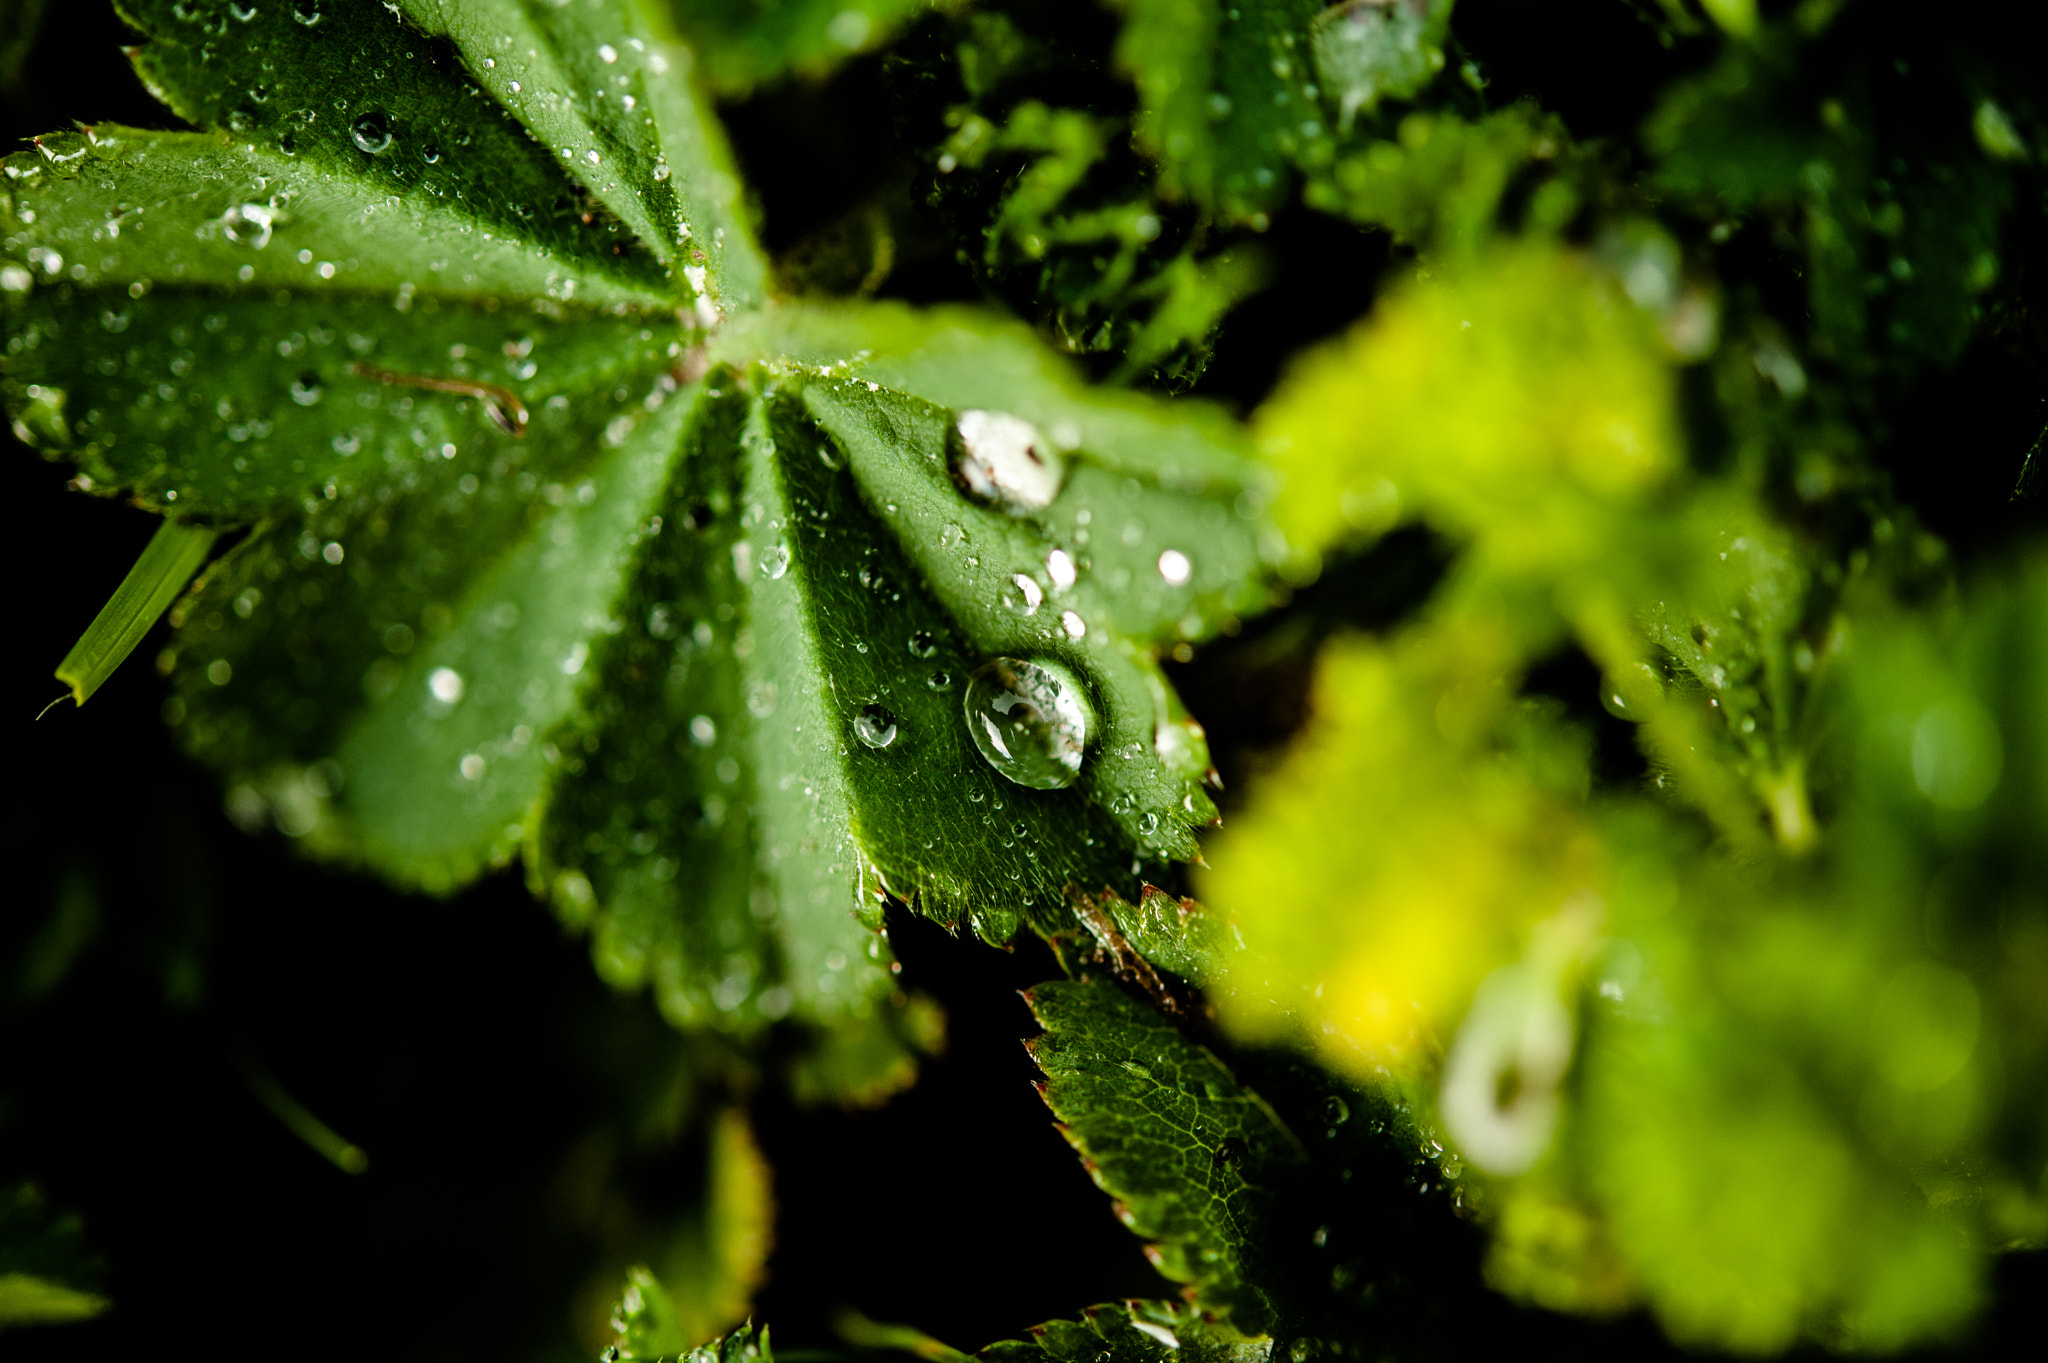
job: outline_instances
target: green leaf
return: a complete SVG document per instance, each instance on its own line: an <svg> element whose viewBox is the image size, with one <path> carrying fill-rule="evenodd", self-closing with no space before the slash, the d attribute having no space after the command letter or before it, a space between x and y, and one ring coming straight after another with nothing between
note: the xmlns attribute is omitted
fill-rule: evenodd
<svg viewBox="0 0 2048 1363"><path fill-rule="evenodd" d="M1098 1185L1115 1198L1119 1219L1148 1242L1148 1255L1167 1278L1188 1284L1203 1308L1246 1335L1266 1334L1277 1324L1270 1286L1254 1278L1277 1192L1270 1174L1305 1158L1297 1138L1263 1100L1240 1084L1212 1053L1184 1037L1171 1023L1108 982L1055 981L1031 989L1026 998L1046 1033L1026 1044L1047 1079L1041 1091Z"/></svg>
<svg viewBox="0 0 2048 1363"><path fill-rule="evenodd" d="M757 84L792 72L816 76L853 53L864 51L887 39L894 30L934 0L665 0L677 26L700 55L706 84L720 95L743 94Z"/></svg>
<svg viewBox="0 0 2048 1363"><path fill-rule="evenodd" d="M1164 186L1227 218L1261 223L1290 197L1296 161L1312 163L1327 159L1332 139L1317 92L1309 24L1323 7L1321 0L1251 0L1226 7L1217 0L1124 0L1125 26L1116 50L1118 63L1134 80L1140 97L1139 135L1160 160Z"/></svg>
<svg viewBox="0 0 2048 1363"><path fill-rule="evenodd" d="M586 259L615 247L629 251L642 277L702 265L716 283L711 298L732 307L758 297L764 268L741 227L739 188L714 125L690 93L690 54L667 38L648 0L605 0L565 7L534 0L413 0L389 7L314 0L302 5L187 4L180 0L126 0L127 16L151 38L135 58L150 88L187 119L351 177L418 208L431 203L517 238ZM615 224L585 231L582 196L594 197Z"/></svg>
<svg viewBox="0 0 2048 1363"><path fill-rule="evenodd" d="M1796 21L1767 26L1750 42L1730 42L1710 69L1670 85L1643 130L1659 186L1707 220L1750 219L1803 253L1807 315L1783 320L1806 331L1814 355L1845 368L1852 380L1954 361L1975 334L2009 250L2004 227L2017 191L2007 137L2018 138L1993 95L2027 108L2031 95L2019 67L2002 72L1975 43L1945 25L1923 32L1915 82L1906 85L1892 44L1849 22L1816 33Z"/></svg>
<svg viewBox="0 0 2048 1363"><path fill-rule="evenodd" d="M671 1230L655 1262L659 1279L643 1268L633 1270L628 1279L644 1297L644 1319L661 1319L661 1330L642 1329L642 1335L660 1334L667 1341L655 1352L679 1352L692 1340L702 1340L741 1324L763 1279L773 1233L772 1174L742 1110L730 1107L719 1110L708 1125L704 1191L700 1205ZM653 1341L643 1337L637 1347L645 1352Z"/></svg>
<svg viewBox="0 0 2048 1363"><path fill-rule="evenodd" d="M205 560L217 537L217 531L167 520L162 523L110 599L56 669L56 677L70 686L74 701L82 705L126 659Z"/></svg>
<svg viewBox="0 0 2048 1363"><path fill-rule="evenodd" d="M1449 259L1486 245L1512 178L1537 160L1551 161L1572 146L1558 120L1526 105L1515 105L1471 122L1448 113L1410 113L1389 136L1347 145L1331 164L1314 172L1303 190L1304 201L1311 206L1388 232L1397 242L1434 251ZM1568 176L1559 175L1530 195L1527 211L1531 227L1553 231L1568 221L1578 202Z"/></svg>
<svg viewBox="0 0 2048 1363"><path fill-rule="evenodd" d="M40 1193L31 1185L20 1185L0 1197L0 1330L25 1325L66 1323L89 1319L105 1311L110 1303L97 1290L97 1271L82 1250L79 1222L75 1215L52 1215Z"/></svg>
<svg viewBox="0 0 2048 1363"><path fill-rule="evenodd" d="M1022 924L1063 926L1068 884L1134 891L1143 864L1194 855L1193 830L1212 820L1205 747L1163 680L1157 657L1263 606L1262 479L1221 414L1091 393L1024 333L973 314L884 308L739 310L759 296L758 257L729 206L736 192L676 50L637 6L446 5L405 10L139 6L141 70L178 109L231 135L90 130L45 140L9 162L6 385L22 424L46 449L78 456L88 485L254 529L176 613L170 709L191 750L229 775L229 813L410 885L443 892L524 854L531 883L591 936L600 973L619 987L650 987L672 1021L751 1035L784 1017L854 1029L806 1090L886 1091L928 1027L875 1020L892 987L878 909L888 893L1001 942ZM1046 747L1039 771L971 725L968 704L1014 722L988 667L1072 711L1060 729L1015 730ZM978 459L1038 459L1065 472L1025 506L964 494L967 430L1000 436Z"/></svg>
<svg viewBox="0 0 2048 1363"><path fill-rule="evenodd" d="M1207 1319L1199 1308L1184 1302L1131 1300L1087 1307L1077 1319L1048 1321L1032 1328L1028 1339L1000 1341L984 1348L975 1356L991 1363L1163 1363L1169 1359L1195 1363L1265 1363L1274 1353L1273 1341L1261 1336L1247 1337Z"/></svg>
<svg viewBox="0 0 2048 1363"><path fill-rule="evenodd" d="M606 1356L615 1363L655 1363L659 1360L693 1363L773 1363L766 1328L747 1323L704 1344L691 1345L667 1291L646 1268L633 1268L630 1272L612 1323L617 1338Z"/></svg>

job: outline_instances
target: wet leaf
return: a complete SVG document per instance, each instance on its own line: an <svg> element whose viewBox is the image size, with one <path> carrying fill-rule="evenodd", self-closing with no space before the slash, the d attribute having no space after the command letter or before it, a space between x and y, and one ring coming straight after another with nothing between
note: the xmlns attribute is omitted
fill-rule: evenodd
<svg viewBox="0 0 2048 1363"><path fill-rule="evenodd" d="M773 1363L766 1328L747 1323L706 1343L692 1344L666 1288L644 1266L631 1269L612 1323L617 1338L605 1355L616 1363L654 1363L658 1360L693 1363Z"/></svg>
<svg viewBox="0 0 2048 1363"><path fill-rule="evenodd" d="M1242 1086L1216 1056L1183 1036L1169 1021L1108 982L1058 981L1034 988L1026 997L1045 1032L1026 1045L1046 1076L1043 1094L1098 1185L1116 1200L1120 1220L1149 1242L1148 1255L1167 1278L1187 1284L1205 1311L1227 1318L1233 1329L1253 1336L1276 1328L1271 1282L1261 1282L1256 1272L1276 1208L1275 1172L1304 1159L1298 1139L1257 1094Z"/></svg>
<svg viewBox="0 0 2048 1363"><path fill-rule="evenodd" d="M384 7L136 5L139 69L179 111L226 134L96 129L49 137L7 162L8 395L21 428L48 452L77 458L86 484L205 522L254 526L174 612L170 710L189 748L227 775L230 815L409 885L445 892L515 858L569 922L589 930L599 972L620 988L648 987L674 1022L752 1035L783 1019L850 1028L834 1055L798 1067L805 1092L886 1093L933 1028L876 1006L895 996L879 926L884 895L994 940L1065 924L1068 884L1135 892L1144 866L1194 855L1193 830L1212 820L1205 749L1165 682L1157 658L1264 606L1263 478L1220 413L1092 392L1024 332L971 312L757 305L763 276L713 124L690 90L691 59L644 5L422 4Z"/></svg>
<svg viewBox="0 0 2048 1363"><path fill-rule="evenodd" d="M1077 1319L1048 1321L1032 1328L1028 1339L1001 1341L985 1347L976 1356L990 1363L1161 1363L1169 1358L1194 1363L1265 1363L1274 1352L1273 1341L1262 1336L1244 1336L1206 1319L1199 1308L1182 1302L1131 1300L1087 1307Z"/></svg>

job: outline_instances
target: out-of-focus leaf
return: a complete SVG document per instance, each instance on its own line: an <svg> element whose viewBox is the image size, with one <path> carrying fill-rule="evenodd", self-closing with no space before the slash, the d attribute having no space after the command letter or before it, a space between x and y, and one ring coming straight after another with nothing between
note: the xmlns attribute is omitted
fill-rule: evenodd
<svg viewBox="0 0 2048 1363"><path fill-rule="evenodd" d="M1314 726L1293 755L1283 780L1259 787L1259 799L1218 839L1204 896L1240 917L1252 955L1228 958L1224 1015L1238 1030L1268 1036L1302 1000L1256 987L1262 976L1318 981L1309 1031L1328 1065L1362 1079L1422 1062L1433 1053L1432 1035L1462 1015L1483 978L1520 953L1539 923L1602 894L1606 859L1581 804L1587 780L1585 747L1577 735L1515 697L1516 641L1496 622L1474 619L1425 625L1383 647L1352 640L1331 646L1318 677ZM1369 845L1321 839L1333 799L1343 800L1343 820Z"/></svg>
<svg viewBox="0 0 2048 1363"><path fill-rule="evenodd" d="M744 94L758 83L788 74L818 75L849 56L882 43L908 19L932 5L935 0L649 0L667 9L681 33L699 55L701 78L709 89L722 96Z"/></svg>
<svg viewBox="0 0 2048 1363"><path fill-rule="evenodd" d="M1326 162L1334 144L1318 93L1310 23L1323 7L1319 0L1258 0L1226 6L1215 0L1122 0L1126 19L1116 58L1137 85L1141 106L1137 132L1160 160L1164 185L1227 218L1260 222L1280 207L1292 191L1295 164Z"/></svg>
<svg viewBox="0 0 2048 1363"><path fill-rule="evenodd" d="M1125 103L1129 93L1090 57L1092 33L1055 9L1012 3L975 9L930 29L890 64L904 121L929 129L927 205L949 233L970 243L963 261L1068 352L1117 357L1116 382L1144 378L1176 392L1200 379L1220 320L1235 303L1264 285L1267 261L1250 242L1222 240L1196 208L1164 191L1158 164L1134 149L1105 110Z"/></svg>
<svg viewBox="0 0 2048 1363"><path fill-rule="evenodd" d="M1532 164L1569 167L1570 142L1559 122L1527 105L1515 105L1473 121L1442 113L1409 113L1388 135L1345 146L1332 163L1311 176L1302 193L1308 205L1384 230L1399 243L1431 250L1446 258L1465 255L1486 246L1511 179ZM1579 202L1568 177L1560 176L1530 195L1527 210L1533 228L1552 231L1567 221Z"/></svg>
<svg viewBox="0 0 2048 1363"><path fill-rule="evenodd" d="M1303 358L1256 419L1262 451L1286 477L1274 514L1298 553L1377 535L1398 524L1419 521L1463 544L1441 618L1454 623L1470 610L1508 632L1497 654L1510 675L1533 663L1567 633L1604 669L1618 702L1643 723L1644 741L1682 793L1737 842L1752 840L1769 792L1790 773L1773 766L1746 789L1704 749L1727 719L1714 706L1668 695L1648 665L1653 651L1639 621L1663 602L1711 607L1731 589L1708 585L1729 541L1772 542L1763 516L1739 490L1687 477L1677 430L1671 358L1649 315L1589 262L1539 241L1499 247L1392 292L1350 338Z"/></svg>
<svg viewBox="0 0 2048 1363"><path fill-rule="evenodd" d="M1251 1038L1295 1038L1362 1079L1384 1068L1441 1121L1495 1230L1488 1275L1503 1289L1558 1308L1605 1313L1645 1301L1677 1339L1772 1352L1813 1337L1885 1350L1950 1337L1980 1301L1987 1248L2041 1235L2037 1120L1998 1097L2008 1055L2036 1056L2039 1010L2007 1003L2039 975L2032 934L2038 793L2005 775L2040 743L2039 585L1980 587L1971 613L1904 616L1885 602L1896 583L1927 591L1919 534L1883 519L1849 568L1803 569L1810 547L1754 509L1737 471L1713 484L1683 470L1650 320L1553 256L1490 277L1454 270L1389 301L1312 387L1304 368L1259 418L1290 481L1275 508L1297 544L1334 541L1412 517L1463 542L1458 563L1421 616L1385 643L1337 645L1326 656L1311 729L1212 850L1204 896L1242 930L1244 946L1208 968L1225 1024ZM1585 747L1544 703L1516 698L1532 666L1567 637L1604 666L1609 712L1641 722L1651 787L1587 799ZM1538 362L1539 338L1575 311L1586 331ZM1355 831L1335 857L1306 855L1334 820ZM1355 498L1365 469L1387 481L1370 504ZM1600 440L1659 431L1631 455ZM1686 803L1710 815L1718 846L1682 813ZM1548 299L1518 322L1506 298Z"/></svg>
<svg viewBox="0 0 2048 1363"><path fill-rule="evenodd" d="M2016 196L2009 148L2022 142L1992 92L2030 99L2019 71L1999 72L1948 22L1928 26L1909 62L1879 25L1844 21L1813 34L1797 18L1763 29L1752 42L1731 42L1710 70L1672 85L1643 131L1664 188L1724 224L1717 241L1744 218L1799 244L1808 317L1782 319L1808 327L1812 353L1860 380L1955 359L1972 334L2002 270L2002 225Z"/></svg>
<svg viewBox="0 0 2048 1363"><path fill-rule="evenodd" d="M0 1198L0 1330L29 1325L66 1323L89 1319L105 1311L110 1303L98 1290L98 1270L82 1249L79 1221L75 1215L51 1213L37 1188L21 1184Z"/></svg>
<svg viewBox="0 0 2048 1363"><path fill-rule="evenodd" d="M773 1230L772 1172L754 1139L744 1111L726 1107L709 1124L705 1193L697 1214L675 1229L657 1262L658 1280L640 1270L632 1280L644 1296L663 1292L674 1320L667 1334L680 1339L706 1339L732 1329L746 1319L753 1295L763 1281Z"/></svg>
<svg viewBox="0 0 2048 1363"><path fill-rule="evenodd" d="M1348 130L1357 112L1373 110L1382 99L1411 97L1432 80L1445 64L1444 48L1453 0L1348 0L1317 13L1310 27L1315 67L1321 86L1337 99L1341 129Z"/></svg>

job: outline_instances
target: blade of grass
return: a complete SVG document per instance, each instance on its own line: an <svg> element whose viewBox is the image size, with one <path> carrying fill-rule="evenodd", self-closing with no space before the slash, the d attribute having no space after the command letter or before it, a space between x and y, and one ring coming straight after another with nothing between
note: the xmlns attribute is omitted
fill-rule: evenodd
<svg viewBox="0 0 2048 1363"><path fill-rule="evenodd" d="M167 520L161 525L110 599L56 669L56 678L69 686L75 702L82 705L126 659L206 559L220 532Z"/></svg>

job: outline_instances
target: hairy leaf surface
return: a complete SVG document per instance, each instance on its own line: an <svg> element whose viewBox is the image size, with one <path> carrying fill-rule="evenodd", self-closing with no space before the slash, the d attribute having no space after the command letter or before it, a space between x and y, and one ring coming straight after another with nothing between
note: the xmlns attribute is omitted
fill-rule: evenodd
<svg viewBox="0 0 2048 1363"><path fill-rule="evenodd" d="M25 436L82 464L82 482L211 526L251 528L174 612L170 712L192 750L228 775L230 814L405 883L443 892L521 856L534 887L591 935L600 973L620 987L649 986L673 1021L751 1033L786 1017L847 1025L860 1061L821 1069L875 1090L927 1027L876 1021L875 1004L893 995L879 905L890 894L993 940L1065 922L1068 885L1134 892L1143 866L1194 855L1192 830L1212 820L1206 747L1159 672L1158 655L1264 606L1263 480L1220 414L1090 392L1025 334L968 312L760 307L764 275L720 141L661 7L642 3L160 4L136 2L137 68L201 133L95 128L48 137L8 161L5 390ZM1055 780L1022 785L970 718L1009 694L985 678L1006 657L1050 669L1079 720Z"/></svg>

